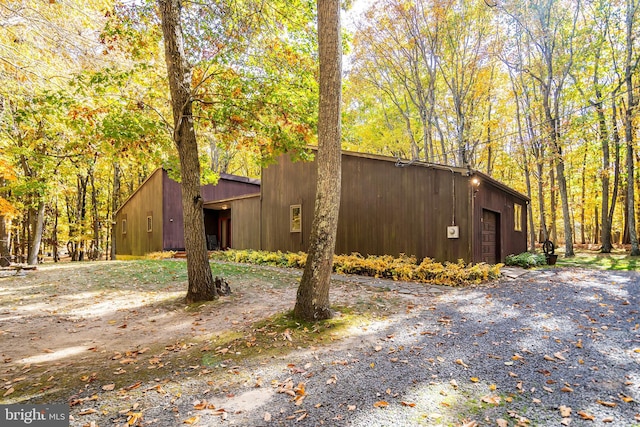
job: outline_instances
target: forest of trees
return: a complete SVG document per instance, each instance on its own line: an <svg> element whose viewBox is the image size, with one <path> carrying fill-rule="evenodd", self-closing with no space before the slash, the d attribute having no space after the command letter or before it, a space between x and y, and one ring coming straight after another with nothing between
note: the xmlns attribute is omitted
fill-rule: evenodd
<svg viewBox="0 0 640 427"><path fill-rule="evenodd" d="M639 252L636 230L640 118L640 0L382 0L368 3L363 13L343 27L344 64L342 132L342 148L477 169L532 197L529 212L530 245L548 239L564 243L568 255L576 244L592 244L606 252L624 242L636 256ZM66 248L74 260L109 258L113 212L157 166L180 174L160 16L156 1L68 0L25 0L0 4L0 233L0 255L36 263L38 252ZM317 143L318 101L318 58L315 2L300 0L235 0L221 2L184 2L182 12L185 53L192 66L190 76L194 123L200 150L201 180L211 182L222 172L258 177L262 166L279 153Z"/></svg>

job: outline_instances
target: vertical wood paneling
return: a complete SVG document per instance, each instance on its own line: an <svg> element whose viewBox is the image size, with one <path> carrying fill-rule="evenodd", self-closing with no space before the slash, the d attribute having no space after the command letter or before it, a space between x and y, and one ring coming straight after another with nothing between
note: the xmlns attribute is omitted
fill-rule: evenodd
<svg viewBox="0 0 640 427"><path fill-rule="evenodd" d="M499 213L498 248L497 256L502 261L507 254L520 249L526 250L526 217L522 233L513 231L513 201L518 200L524 207L527 201L491 184L491 178L479 174L485 182L475 194L470 182L469 171L462 169L454 169L420 163L398 168L394 159L358 154L344 154L342 160L342 196L336 248L336 254L358 252L364 255L414 255L419 259L429 257L441 261L455 261L459 259L478 262L482 261L482 208ZM267 250L306 251L307 247L305 239L309 232L312 218L316 171L314 162L291 162L288 156L281 156L277 164L264 168L262 178L262 205L261 228L262 248ZM289 207L294 204L303 204L303 234L289 232ZM459 227L459 239L447 239L447 227L454 224Z"/></svg>

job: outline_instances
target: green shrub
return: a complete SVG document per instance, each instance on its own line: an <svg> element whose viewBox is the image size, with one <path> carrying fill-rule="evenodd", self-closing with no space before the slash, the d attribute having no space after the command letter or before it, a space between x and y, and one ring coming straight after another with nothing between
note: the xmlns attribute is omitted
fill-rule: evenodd
<svg viewBox="0 0 640 427"><path fill-rule="evenodd" d="M423 259L419 264L414 256L409 256L401 254L397 259L389 255L364 257L357 252L350 255L334 255L333 268L334 272L342 274L350 274L404 281L412 281L453 286L461 286L480 283L492 279L499 278L502 264L490 265L484 263L472 264L466 264L462 259L455 263L446 262L440 263L428 258ZM295 253L289 253L246 250L229 250L213 252L211 258L226 261L294 268L303 268L306 262L307 254L301 252Z"/></svg>
<svg viewBox="0 0 640 427"><path fill-rule="evenodd" d="M505 260L505 264L508 266L517 266L525 268L530 268L546 264L546 258L544 254L541 254L526 252L516 255L508 255Z"/></svg>

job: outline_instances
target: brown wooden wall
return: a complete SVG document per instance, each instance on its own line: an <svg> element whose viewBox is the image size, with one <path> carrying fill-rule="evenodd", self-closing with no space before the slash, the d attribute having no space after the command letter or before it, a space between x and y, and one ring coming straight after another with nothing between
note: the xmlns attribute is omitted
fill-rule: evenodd
<svg viewBox="0 0 640 427"><path fill-rule="evenodd" d="M499 188L483 175L479 176L480 184L475 190L474 211L475 222L474 233L474 241L473 262L482 262L482 225L483 211L488 211L494 213L497 220L497 242L498 262L504 262L507 255L527 252L527 199L505 191ZM516 203L521 205L521 231L516 231L514 221L514 207Z"/></svg>
<svg viewBox="0 0 640 427"><path fill-rule="evenodd" d="M181 185L167 176L166 170L164 173L164 181L163 192L165 211L164 219L165 224L169 224L166 228L164 236L164 246L165 250L184 250L184 232ZM244 195L256 193L260 191L260 184L256 183L255 181L227 175L222 175L216 185L208 185L202 186L201 192L204 202L227 199ZM216 231L215 233L219 241L221 241L220 237Z"/></svg>
<svg viewBox="0 0 640 427"><path fill-rule="evenodd" d="M143 255L150 252L166 250L184 250L184 230L181 185L170 178L165 170L158 168L122 206L116 215L117 228L116 239L116 253L123 255ZM255 180L227 175L222 175L217 184L203 186L201 190L204 201L225 199L250 194L254 194L260 191L260 184ZM148 214L153 215L153 231L148 234L146 230ZM127 218L127 234L123 235L120 230L123 217Z"/></svg>
<svg viewBox="0 0 640 427"><path fill-rule="evenodd" d="M254 197L234 200L230 203L231 209L231 247L234 249L255 249L260 248L260 211L261 209L260 198L259 194Z"/></svg>
<svg viewBox="0 0 640 427"><path fill-rule="evenodd" d="M139 255L162 250L163 226L163 208L161 196L163 175L160 169L151 175L116 214L116 225L115 242L117 254ZM152 216L152 231L147 233L147 216ZM127 234L122 234L122 221L125 217L127 221Z"/></svg>
<svg viewBox="0 0 640 427"><path fill-rule="evenodd" d="M358 252L364 255L398 255L402 253L420 258L429 257L439 260L471 259L471 215L469 203L470 193L468 178L457 171L420 166L397 167L393 161L358 155L343 155L342 170L342 197L337 240L336 253ZM306 251L313 213L316 172L315 163L291 162L287 156L282 156L278 163L264 169L262 177L262 247L267 250ZM292 204L301 204L303 213L302 233L290 233L289 228L289 209ZM460 228L460 239L447 239L447 227L452 221L454 202L455 206L455 222ZM456 191L455 203L453 195L454 184Z"/></svg>

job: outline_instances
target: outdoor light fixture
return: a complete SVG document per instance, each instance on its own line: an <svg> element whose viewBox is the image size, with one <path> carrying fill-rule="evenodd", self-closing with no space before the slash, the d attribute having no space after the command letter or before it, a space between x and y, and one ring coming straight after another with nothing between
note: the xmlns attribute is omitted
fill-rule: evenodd
<svg viewBox="0 0 640 427"><path fill-rule="evenodd" d="M478 187L480 184L480 180L479 178L474 176L471 180L471 182L474 187Z"/></svg>

